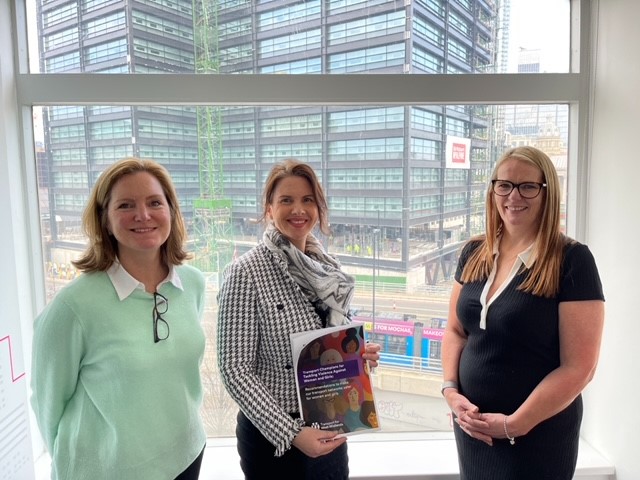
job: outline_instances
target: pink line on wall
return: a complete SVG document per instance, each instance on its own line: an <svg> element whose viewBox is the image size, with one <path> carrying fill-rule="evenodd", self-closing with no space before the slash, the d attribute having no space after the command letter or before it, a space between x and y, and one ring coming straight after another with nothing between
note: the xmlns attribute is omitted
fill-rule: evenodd
<svg viewBox="0 0 640 480"><path fill-rule="evenodd" d="M18 381L20 379L25 376L25 372L17 376L15 376L14 371L14 367L13 356L12 352L11 339L9 335L6 336L0 339L0 343L6 340L8 345L9 353L9 365L10 363L12 382L14 383Z"/></svg>

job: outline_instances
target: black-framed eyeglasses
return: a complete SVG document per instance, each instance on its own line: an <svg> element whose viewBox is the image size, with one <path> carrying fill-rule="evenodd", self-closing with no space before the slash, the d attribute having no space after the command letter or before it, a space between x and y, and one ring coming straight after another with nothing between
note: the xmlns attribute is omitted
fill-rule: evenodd
<svg viewBox="0 0 640 480"><path fill-rule="evenodd" d="M161 294L154 292L153 324L154 342L155 344L162 340L166 340L169 335L169 326L166 320L161 316L167 313L168 309L168 299Z"/></svg>
<svg viewBox="0 0 640 480"><path fill-rule="evenodd" d="M492 190L496 195L503 196L508 196L516 188L521 196L524 198L531 199L536 198L544 188L548 187L546 183L532 182L525 182L517 184L506 180L495 179L491 181L492 185Z"/></svg>

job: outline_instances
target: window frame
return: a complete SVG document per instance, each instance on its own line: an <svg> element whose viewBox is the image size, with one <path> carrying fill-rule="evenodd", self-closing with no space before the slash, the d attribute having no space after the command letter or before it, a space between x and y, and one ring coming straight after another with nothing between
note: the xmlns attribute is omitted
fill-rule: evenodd
<svg viewBox="0 0 640 480"><path fill-rule="evenodd" d="M7 160L11 170L17 169L22 173L18 189L24 203L26 242L18 248L31 267L28 279L32 311L39 311L45 306L44 277L39 265L43 264L37 196L29 194L36 191L36 162L33 144L33 129L32 106L43 105L227 105L277 106L298 105L359 105L386 106L399 105L522 104L565 103L569 105L569 124L567 188L567 233L578 240L584 239L587 225L588 154L587 147L591 133L591 66L589 58L592 18L591 2L587 0L571 0L571 40L570 73L502 74L426 74L412 75L378 74L278 75L245 74L231 75L171 74L51 74L29 73L28 58L26 0L12 2L14 52L16 115L19 138L15 158ZM20 315L24 334L24 355L29 358L31 354L28 338L32 329L29 315ZM24 231L15 226L14 237L20 237Z"/></svg>
<svg viewBox="0 0 640 480"><path fill-rule="evenodd" d="M53 74L29 73L26 0L15 3L15 17L17 48L17 76L16 89L19 106L22 112L22 131L26 133L34 130L29 111L34 105L248 105L257 106L318 105L363 105L386 106L397 105L522 104L565 103L569 104L569 127L567 232L579 239L585 234L586 177L588 156L586 150L590 126L590 32L592 20L590 0L570 0L570 73L464 74L326 74L275 75L253 74L115 74L102 75L93 73ZM29 135L24 135L24 158L29 165L35 160L30 148L32 141Z"/></svg>

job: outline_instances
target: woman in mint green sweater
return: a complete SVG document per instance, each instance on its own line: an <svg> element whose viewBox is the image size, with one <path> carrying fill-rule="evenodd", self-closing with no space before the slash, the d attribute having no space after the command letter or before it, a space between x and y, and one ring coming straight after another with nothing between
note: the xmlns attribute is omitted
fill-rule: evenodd
<svg viewBox="0 0 640 480"><path fill-rule="evenodd" d="M174 187L166 169L154 161L126 158L108 167L96 181L83 217L83 225L88 238L87 250L74 264L83 273L58 293L35 321L33 346L32 405L39 428L52 459L52 479L87 480L109 479L128 480L197 479L207 437L200 416L202 389L199 372L205 345L201 321L204 308L205 279L197 269L181 263L189 256L183 248L186 234Z"/></svg>

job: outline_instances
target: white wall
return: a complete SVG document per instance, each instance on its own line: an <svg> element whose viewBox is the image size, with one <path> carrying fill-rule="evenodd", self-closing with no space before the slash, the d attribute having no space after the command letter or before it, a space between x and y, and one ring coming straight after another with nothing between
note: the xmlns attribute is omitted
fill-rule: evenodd
<svg viewBox="0 0 640 480"><path fill-rule="evenodd" d="M640 456L635 437L640 428L640 409L637 404L640 394L640 375L637 370L640 353L640 210L640 156L637 149L640 136L640 30L640 3L636 0L594 0L594 13L598 22L595 45L594 108L590 169L587 241L597 260L605 289L606 303L605 329L599 367L596 377L585 393L585 418L583 432L584 438L615 465L618 480L635 480L640 478Z"/></svg>
<svg viewBox="0 0 640 480"><path fill-rule="evenodd" d="M29 193L22 189L25 170L21 161L21 131L16 96L15 70L13 50L14 40L12 36L10 0L0 0L0 253L0 433L10 431L14 439L0 458L0 471L7 474L9 478L30 478L33 473L33 461L29 419L31 414L27 401L27 375L30 359L26 352L30 352L31 325L34 312L31 292L32 270L31 255L28 239L29 224L28 213Z"/></svg>

